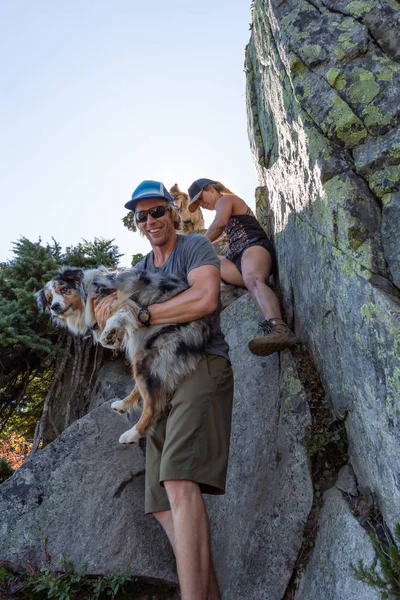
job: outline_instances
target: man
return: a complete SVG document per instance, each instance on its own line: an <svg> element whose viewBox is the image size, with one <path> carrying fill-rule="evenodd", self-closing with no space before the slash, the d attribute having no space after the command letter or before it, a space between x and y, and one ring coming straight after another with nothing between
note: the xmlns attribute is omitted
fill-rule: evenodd
<svg viewBox="0 0 400 600"><path fill-rule="evenodd" d="M219 324L220 303L219 298L220 279L219 260L210 241L199 235L186 236L178 235L179 219L170 194L162 183L154 181L144 181L134 191L131 200L124 206L134 212L137 225L140 231L150 242L152 250L136 267L179 276L189 284L189 289L165 302L144 307L139 312L138 319L143 326L189 322L210 314L214 316L213 338L206 350L208 356L200 362L195 373L183 381L170 401L168 414L160 419L154 431L147 436L145 509L161 523L172 545L176 559L182 600L218 600L220 595L211 559L210 528L202 493L221 494L225 493L225 485L229 446L233 391L233 378L226 343ZM106 298L97 307L96 316L101 327L104 322L111 300Z"/></svg>

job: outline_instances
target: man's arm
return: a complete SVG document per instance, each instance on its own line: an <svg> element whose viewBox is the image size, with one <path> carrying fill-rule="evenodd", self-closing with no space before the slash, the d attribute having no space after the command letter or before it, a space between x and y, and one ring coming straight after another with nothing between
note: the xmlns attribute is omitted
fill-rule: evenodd
<svg viewBox="0 0 400 600"><path fill-rule="evenodd" d="M93 302L94 310L97 323L100 329L103 330L105 326L107 320L110 316L113 303L117 300L117 292L114 292L101 299L95 298Z"/></svg>
<svg viewBox="0 0 400 600"><path fill-rule="evenodd" d="M214 220L206 232L206 237L212 242L218 239L218 238L224 231L230 217L232 213L233 207L233 195L224 195L218 199L215 209L216 211L216 215Z"/></svg>
<svg viewBox="0 0 400 600"><path fill-rule="evenodd" d="M220 282L220 271L215 265L204 265L193 269L189 272L188 281L190 288L176 296L164 302L153 304L148 307L151 317L151 325L157 325L171 323L183 323L196 320L215 311L218 305Z"/></svg>

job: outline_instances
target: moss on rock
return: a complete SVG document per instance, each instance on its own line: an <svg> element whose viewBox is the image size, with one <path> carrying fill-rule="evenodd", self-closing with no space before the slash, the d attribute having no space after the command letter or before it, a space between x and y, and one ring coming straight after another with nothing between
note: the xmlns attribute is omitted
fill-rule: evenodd
<svg viewBox="0 0 400 600"><path fill-rule="evenodd" d="M374 8L375 4L374 0L355 0L346 6L346 10L356 17L360 17L369 12Z"/></svg>
<svg viewBox="0 0 400 600"><path fill-rule="evenodd" d="M354 113L351 109L338 95L333 95L330 100L330 108L327 119L321 123L322 129L331 137L337 137L347 147L354 147L361 143L367 136L367 132L359 118Z"/></svg>
<svg viewBox="0 0 400 600"><path fill-rule="evenodd" d="M371 189L377 196L382 197L389 193L397 191L400 186L400 165L391 165L367 175L368 182Z"/></svg>
<svg viewBox="0 0 400 600"><path fill-rule="evenodd" d="M352 103L363 103L368 104L380 93L380 89L375 80L373 73L365 69L355 68L353 70L353 74L357 80L356 82L349 86L349 93Z"/></svg>
<svg viewBox="0 0 400 600"><path fill-rule="evenodd" d="M334 67L333 67L329 69L326 76L329 83L332 87L335 87L335 83L341 72L338 68Z"/></svg>
<svg viewBox="0 0 400 600"><path fill-rule="evenodd" d="M393 117L393 113L382 114L381 110L376 106L371 105L367 105L362 111L363 118L365 125L369 130L376 126L383 125L389 125L392 121Z"/></svg>

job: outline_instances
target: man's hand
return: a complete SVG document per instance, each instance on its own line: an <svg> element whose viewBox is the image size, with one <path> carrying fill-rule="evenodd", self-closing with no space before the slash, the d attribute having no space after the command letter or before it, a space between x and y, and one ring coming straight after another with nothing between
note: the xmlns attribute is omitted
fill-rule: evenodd
<svg viewBox="0 0 400 600"><path fill-rule="evenodd" d="M113 292L101 300L95 299L93 303L94 305L94 310L97 323L101 331L103 331L107 320L111 314L111 308L114 303L117 299L117 292Z"/></svg>

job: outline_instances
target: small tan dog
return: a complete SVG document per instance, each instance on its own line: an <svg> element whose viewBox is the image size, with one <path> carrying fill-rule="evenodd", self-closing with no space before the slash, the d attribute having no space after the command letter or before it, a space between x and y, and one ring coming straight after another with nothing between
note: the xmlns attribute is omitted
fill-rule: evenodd
<svg viewBox="0 0 400 600"><path fill-rule="evenodd" d="M200 208L196 209L193 213L189 212L188 207L188 195L179 189L178 184L175 184L171 187L170 192L178 209L179 214L181 221L181 230L183 234L204 230L205 226L202 212Z"/></svg>

